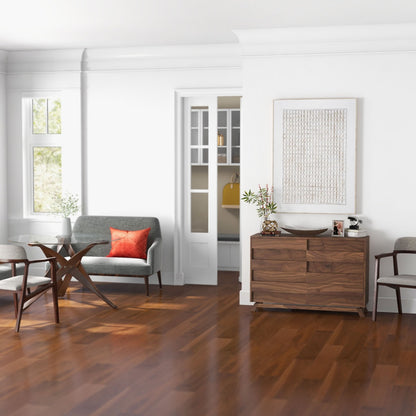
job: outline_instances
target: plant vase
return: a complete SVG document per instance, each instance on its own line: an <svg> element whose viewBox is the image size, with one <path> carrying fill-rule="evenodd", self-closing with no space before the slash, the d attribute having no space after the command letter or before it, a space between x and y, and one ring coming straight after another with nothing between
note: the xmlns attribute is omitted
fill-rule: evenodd
<svg viewBox="0 0 416 416"><path fill-rule="evenodd" d="M276 221L274 220L269 220L268 217L264 217L264 219L262 225L262 230L261 234L264 235L269 235L274 236L279 234L278 229L278 225Z"/></svg>
<svg viewBox="0 0 416 416"><path fill-rule="evenodd" d="M63 219L62 217L61 231L61 235L64 236L70 236L72 235L72 231L71 220L69 217L64 217Z"/></svg>

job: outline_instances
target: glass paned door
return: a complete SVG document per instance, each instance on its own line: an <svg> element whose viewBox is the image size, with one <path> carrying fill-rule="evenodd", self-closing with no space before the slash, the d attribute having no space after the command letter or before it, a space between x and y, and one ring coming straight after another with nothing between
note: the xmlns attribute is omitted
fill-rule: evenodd
<svg viewBox="0 0 416 416"><path fill-rule="evenodd" d="M216 167L217 161L217 102L216 97L195 97L184 99L184 224L185 228L183 245L184 251L183 257L184 261L183 267L185 283L210 284L217 285L217 171Z"/></svg>

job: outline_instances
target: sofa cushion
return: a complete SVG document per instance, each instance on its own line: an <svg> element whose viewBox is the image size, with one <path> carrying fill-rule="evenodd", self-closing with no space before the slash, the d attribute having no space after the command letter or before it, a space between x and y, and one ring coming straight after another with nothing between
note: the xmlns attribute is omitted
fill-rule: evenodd
<svg viewBox="0 0 416 416"><path fill-rule="evenodd" d="M150 227L143 230L137 230L133 231L121 230L110 227L112 243L111 250L107 257L121 257L136 258L147 259L147 243Z"/></svg>
<svg viewBox="0 0 416 416"><path fill-rule="evenodd" d="M106 257L84 256L82 260L82 265L88 274L123 276L135 275L139 276L144 275L150 275L152 271L151 265L145 262L145 260L136 258L114 257Z"/></svg>

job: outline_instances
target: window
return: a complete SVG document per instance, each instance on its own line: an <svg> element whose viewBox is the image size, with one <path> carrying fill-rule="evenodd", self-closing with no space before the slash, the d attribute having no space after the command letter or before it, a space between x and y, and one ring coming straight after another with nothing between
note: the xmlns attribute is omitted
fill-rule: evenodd
<svg viewBox="0 0 416 416"><path fill-rule="evenodd" d="M61 123L61 100L57 98L33 98L31 101L31 133L30 138L31 146L32 187L31 210L33 214L50 213L54 212L55 199L62 194L62 141L61 134L62 130Z"/></svg>
<svg viewBox="0 0 416 416"><path fill-rule="evenodd" d="M75 194L81 201L82 177L82 161L80 92L76 89L69 90L33 92L26 93L22 97L22 130L23 192L23 210L22 215L27 218L35 218L53 222L57 219L50 216L56 212L56 201L64 194Z"/></svg>
<svg viewBox="0 0 416 416"><path fill-rule="evenodd" d="M25 184L24 188L25 210L25 216L34 216L55 213L56 198L61 196L63 191L63 157L64 139L61 112L62 102L60 97L29 97L23 99L24 153Z"/></svg>

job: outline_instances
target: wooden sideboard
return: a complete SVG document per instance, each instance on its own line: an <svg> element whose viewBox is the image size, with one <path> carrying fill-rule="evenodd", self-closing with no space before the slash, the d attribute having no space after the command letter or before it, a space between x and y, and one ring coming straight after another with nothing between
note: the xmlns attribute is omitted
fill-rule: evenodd
<svg viewBox="0 0 416 416"><path fill-rule="evenodd" d="M369 237L354 238L325 236L301 237L284 234L278 237L264 236L256 234L251 237L251 299L257 307L274 308L303 309L358 312L360 316L364 316L368 294L368 267Z"/></svg>

